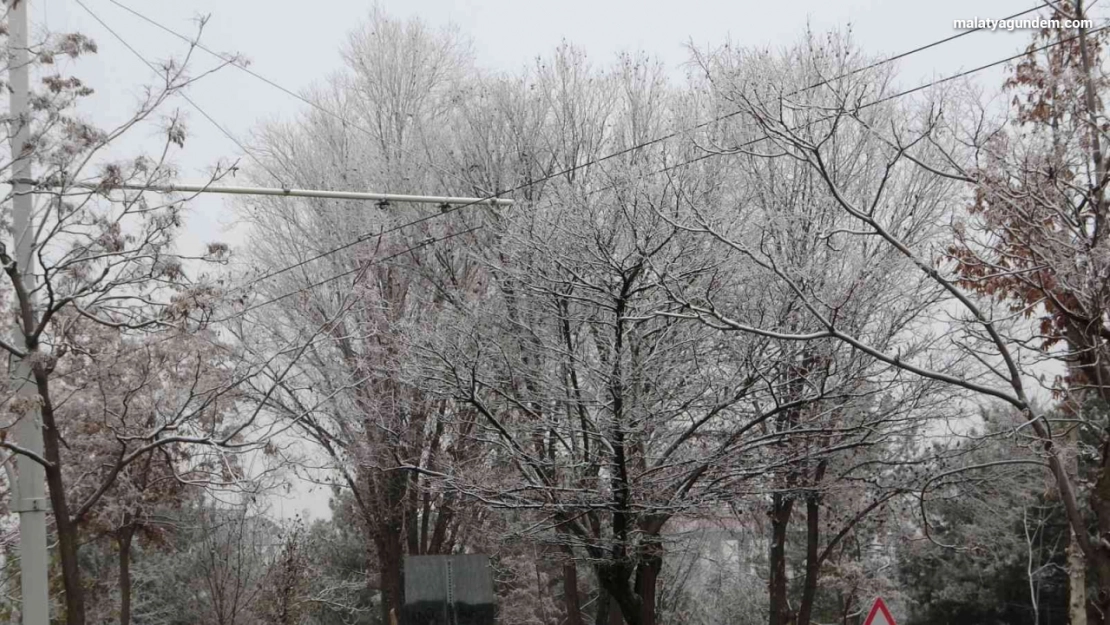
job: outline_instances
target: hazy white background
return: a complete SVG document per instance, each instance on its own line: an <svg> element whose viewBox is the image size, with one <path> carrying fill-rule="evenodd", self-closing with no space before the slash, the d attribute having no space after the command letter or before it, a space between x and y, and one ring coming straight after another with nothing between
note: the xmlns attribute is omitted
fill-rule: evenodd
<svg viewBox="0 0 1110 625"><path fill-rule="evenodd" d="M677 81L684 77L689 44L705 48L726 42L747 46L788 46L808 28L818 31L850 28L857 43L872 56L893 55L954 34L953 19L1001 18L1034 6L1035 0L938 0L924 3L904 0L689 0L681 2L662 0L467 0L383 0L377 4L387 13L398 18L418 17L434 27L454 27L471 38L478 64L488 70L514 72L565 41L582 48L597 64L608 64L620 52L646 52L662 61ZM209 49L245 56L253 70L297 92L343 67L339 52L348 32L370 12L370 1L318 0L311 2L281 0L119 0L126 5L185 35L195 35L197 15L211 15L202 40ZM32 28L36 31L79 31L97 40L100 52L67 68L97 90L84 109L101 126L126 119L153 73L73 0L32 0ZM248 143L253 129L266 120L294 118L304 104L234 68L227 68L190 88L188 95L241 141ZM1028 45L1030 32L978 32L899 62L901 85L908 87L1010 56ZM179 97L172 104L185 112L190 133L181 159L181 182L199 181L217 161L242 157L237 147ZM106 0L82 1L151 62L181 56L187 45ZM240 236L228 230L233 220L225 199L212 195L196 203L188 221L186 244L222 240L235 244ZM306 510L311 517L327 516L327 490L303 486L274 506L281 517ZM990 90L1001 82L1001 69L978 74L976 80ZM216 61L198 50L196 69L210 67ZM125 148L140 148L144 137L154 138L152 129ZM1105 15L1104 7L1095 2L1093 16Z"/></svg>

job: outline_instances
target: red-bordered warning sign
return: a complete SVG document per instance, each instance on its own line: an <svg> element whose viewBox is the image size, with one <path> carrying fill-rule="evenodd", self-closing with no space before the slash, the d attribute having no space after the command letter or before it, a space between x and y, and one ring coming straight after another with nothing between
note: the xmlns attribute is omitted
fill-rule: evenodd
<svg viewBox="0 0 1110 625"><path fill-rule="evenodd" d="M896 625L895 621L882 598L876 598L867 618L864 622L864 625Z"/></svg>

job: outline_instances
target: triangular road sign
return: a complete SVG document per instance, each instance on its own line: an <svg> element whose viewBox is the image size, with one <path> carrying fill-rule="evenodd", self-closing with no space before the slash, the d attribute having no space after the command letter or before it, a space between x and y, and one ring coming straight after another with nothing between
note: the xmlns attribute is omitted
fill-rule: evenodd
<svg viewBox="0 0 1110 625"><path fill-rule="evenodd" d="M895 621L881 597L876 599L863 625L896 625Z"/></svg>

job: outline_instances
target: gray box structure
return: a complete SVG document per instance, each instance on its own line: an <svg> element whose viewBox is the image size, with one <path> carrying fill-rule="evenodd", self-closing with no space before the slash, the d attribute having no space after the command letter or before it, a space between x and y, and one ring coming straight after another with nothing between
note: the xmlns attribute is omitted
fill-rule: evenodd
<svg viewBox="0 0 1110 625"><path fill-rule="evenodd" d="M484 555L451 555L447 556L406 556L404 563L405 593L405 602L400 625L494 625L496 609L492 575L488 557Z"/></svg>

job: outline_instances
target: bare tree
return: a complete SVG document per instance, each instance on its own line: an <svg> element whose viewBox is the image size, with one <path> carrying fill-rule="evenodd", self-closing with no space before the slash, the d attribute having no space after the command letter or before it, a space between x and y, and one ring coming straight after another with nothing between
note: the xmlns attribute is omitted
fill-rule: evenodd
<svg viewBox="0 0 1110 625"><path fill-rule="evenodd" d="M764 336L769 334L800 342L834 339L881 363L945 384L980 401L1004 401L1022 414L1021 428L1034 434L1061 496L1078 543L1100 589L1091 600L1092 622L1103 622L1110 607L1110 553L1103 543L1107 520L1098 485L1110 482L1101 469L1094 477L1088 516L1079 502L1080 487L1066 467L1058 432L1033 402L1041 362L1075 363L1069 387L1100 393L1099 350L1103 349L1101 229L1105 172L1101 150L1099 43L1082 30L1040 32L1025 61L1017 65L1012 87L1020 92L1013 118L1020 130L982 112L970 120L959 115L977 111L934 98L922 109L895 102L887 80L867 70L845 74L863 65L850 51L814 45L797 63L821 86L797 94L798 84L744 83L725 66L706 64L723 96L739 110L736 127L754 132L716 145L746 160L789 163L813 174L845 225L822 232L839 251L837 258L848 267L861 263L905 281L886 292L891 306L911 311L913 325L927 339L884 344L843 322L838 305L771 250L719 232L707 234L733 249L739 248L774 281L796 294L815 330L782 332L741 309L687 302L683 312L729 331ZM1057 16L1082 17L1080 5L1062 4ZM1097 536L1088 533L1088 518L1100 525Z"/></svg>
<svg viewBox="0 0 1110 625"><path fill-rule="evenodd" d="M26 231L4 233L0 246L6 298L13 310L0 334L0 350L29 364L31 395L19 395L16 386L5 383L0 396L6 415L0 425L0 449L30 458L44 467L58 545L68 623L84 624L84 588L78 560L79 531L116 493L109 495L119 484L135 485L143 466L164 466L176 480L234 482L240 478L228 456L262 447L269 432L256 411L245 411L237 401L240 384L261 366L197 324L213 311L219 284L196 268L225 260L228 246L214 242L196 256L174 249L189 197L156 197L146 191L123 191L122 185L146 186L167 183L176 174L171 160L186 138L184 122L176 112L158 119L169 98L207 74L191 76L186 72L192 47L181 61L160 65L160 82L144 92L133 115L111 130L98 130L75 113L76 102L93 94L79 79L51 72L55 56L95 52L95 44L78 34L51 36L36 46L34 61L42 80L31 95L31 116L9 119L7 141L25 129L30 139L22 149L35 166L34 209ZM162 146L156 155L117 161L110 150L127 133L152 124L161 129ZM35 454L6 437L15 421L41 417L45 453ZM31 267L21 267L11 251L15 236L30 241ZM0 204L0 222L11 224L11 190ZM149 493L165 484L157 479L141 487ZM217 181L228 169L218 165L212 179Z"/></svg>
<svg viewBox="0 0 1110 625"><path fill-rule="evenodd" d="M257 229L251 255L264 275L277 271L254 288L263 299L295 294L277 306L248 315L236 332L246 344L284 343L309 333L319 336L286 378L281 377L287 362L274 362L272 379L257 386L258 405L279 416L314 443L325 467L353 496L361 527L370 544L368 568L379 573L367 582L381 592L382 622L403 607L403 554L449 553L468 544L468 523L478 523L479 512L460 505L459 494L429 483L429 476L474 456L475 413L424 391L410 376L408 337L435 327L437 311L474 284L471 264L449 246L430 245L438 239L465 238L467 226L451 221L398 228L421 214L412 206L371 206L332 201L251 200L243 210ZM470 69L466 43L452 32L436 33L417 21L400 22L374 11L367 24L352 34L344 51L348 71L333 77L312 97L344 120L314 111L294 124L265 127L259 137L268 167L291 182L313 187L428 193L455 181L444 179L440 141ZM452 294L436 286L450 282Z"/></svg>
<svg viewBox="0 0 1110 625"><path fill-rule="evenodd" d="M462 308L450 334L428 343L431 372L457 401L471 404L483 418L484 436L494 461L513 471L491 484L466 475L452 475L453 484L490 505L537 512L548 539L590 562L603 589L629 623L654 623L656 582L662 562L664 525L673 518L731 500L747 483L766 473L784 533L797 493L809 492L811 523L818 525L819 489L836 452L873 446L913 431L923 414L916 411L928 387L831 343L801 349L775 335L723 340L716 328L689 323L670 303L726 290L742 306L781 326L802 328L798 297L788 291L772 291L759 271L743 271L743 250L707 251L699 229L683 220L690 203L728 201L733 188L704 167L652 178L659 168L690 154L683 144L622 151L655 136L688 113L647 61L627 58L610 73L594 73L574 50L561 50L519 85L521 94L502 84L500 110L474 106L472 160L502 168L492 179L561 171L528 191L524 210L493 217L479 248L491 287L487 298ZM854 324L889 340L905 331L906 316L867 314L863 307L844 311ZM529 145L518 133L496 134L490 129L532 127L540 140ZM795 251L798 259L818 265L817 242ZM585 169L574 168L613 151L623 156ZM880 296L864 276L855 285L876 301ZM832 268L823 279L830 290L844 274ZM800 212L805 194L790 195ZM785 593L784 579L771 586ZM727 214L717 208L706 220ZM875 508L894 495L883 494Z"/></svg>
<svg viewBox="0 0 1110 625"><path fill-rule="evenodd" d="M198 509L197 534L198 541L191 550L193 567L190 586L196 602L201 608L203 620L221 625L236 625L256 622L255 608L263 592L266 581L267 564L273 553L280 550L280 545L274 543L275 529L271 520L255 511L251 505L245 503L227 507L218 505L205 505Z"/></svg>

